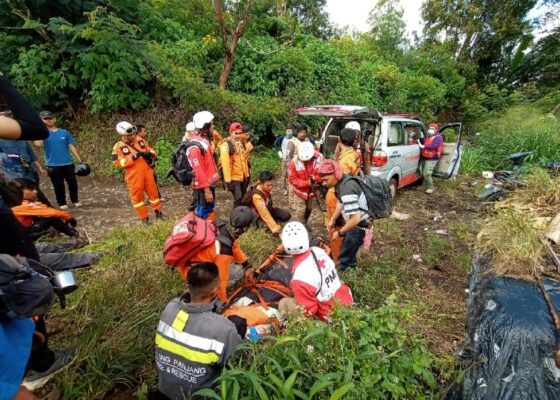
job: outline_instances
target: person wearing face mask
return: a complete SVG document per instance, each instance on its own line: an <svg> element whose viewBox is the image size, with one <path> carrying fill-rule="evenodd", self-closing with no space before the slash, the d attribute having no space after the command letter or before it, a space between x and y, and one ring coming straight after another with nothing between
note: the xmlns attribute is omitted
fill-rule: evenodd
<svg viewBox="0 0 560 400"><path fill-rule="evenodd" d="M427 138L419 140L418 145L421 150L421 155L423 163L423 168L422 172L426 186L427 186L426 193L430 194L434 192L433 177L432 179L433 172L441 156L443 147L443 139L439 131L439 126L435 123L431 123L428 128L427 134Z"/></svg>
<svg viewBox="0 0 560 400"><path fill-rule="evenodd" d="M220 143L220 159L224 181L233 198L233 209L241 204L242 200L246 193L247 187L246 183L249 177L248 153L244 150L241 137L242 135L242 125L238 122L233 122L229 127L230 137Z"/></svg>
<svg viewBox="0 0 560 400"><path fill-rule="evenodd" d="M292 160L297 153L299 147L301 143L309 141L308 136L308 129L305 124L301 124L296 127L293 137L288 141L286 149L287 155L287 159L288 161Z"/></svg>
<svg viewBox="0 0 560 400"><path fill-rule="evenodd" d="M287 123L285 130L285 136L280 136L275 140L274 146L277 151L278 155L281 160L282 176L281 174L282 186L284 195L288 195L287 177L288 179L288 164L290 160L288 157L288 144L294 135L294 127L292 123Z"/></svg>

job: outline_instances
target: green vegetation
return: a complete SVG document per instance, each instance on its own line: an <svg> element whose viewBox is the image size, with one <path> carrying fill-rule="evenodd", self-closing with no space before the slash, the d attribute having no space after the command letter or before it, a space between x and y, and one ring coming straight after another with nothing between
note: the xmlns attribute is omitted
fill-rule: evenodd
<svg viewBox="0 0 560 400"><path fill-rule="evenodd" d="M530 151L534 153L526 160L534 163L560 160L560 138L558 134L560 130L560 120L549 113L550 109L545 111L536 107L528 106L516 106L499 113L495 113L488 117L477 125L477 130L480 134L473 138L473 144L465 150L461 163L461 171L467 173L479 173L484 170L493 170L508 167L509 163L505 158L512 153L522 151Z"/></svg>
<svg viewBox="0 0 560 400"><path fill-rule="evenodd" d="M424 341L407 333L403 326L411 320L412 309L398 304L395 295L388 297L383 305L374 310L362 309L338 309L333 316L334 322L330 325L300 317L290 321L288 328L282 336L260 343L246 344L246 353L222 375L216 391L208 390L199 392L212 398L234 400L243 398L260 399L334 399L345 398L366 399L407 398L425 399L433 397L429 393L435 389L435 379L430 370L434 359L427 350Z"/></svg>

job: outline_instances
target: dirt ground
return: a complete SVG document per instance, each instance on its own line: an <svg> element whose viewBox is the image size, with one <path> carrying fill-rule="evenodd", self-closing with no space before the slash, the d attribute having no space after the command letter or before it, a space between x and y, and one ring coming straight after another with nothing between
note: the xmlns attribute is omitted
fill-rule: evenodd
<svg viewBox="0 0 560 400"><path fill-rule="evenodd" d="M376 259L396 259L404 276L402 281L409 287L403 288L408 299L427 306L418 311L423 314L419 320L417 332L428 338L430 349L438 356L451 357L463 340L466 305L465 284L472 252L469 245L475 237L484 208L476 199L476 190L466 178L460 178L454 182L439 183L439 188L434 195L426 195L421 187L413 187L399 191L395 202L397 211L410 215L409 219L402 221L387 219L376 221L374 240L371 251ZM70 207L80 226L85 227L93 240L100 238L117 226L132 226L139 223L131 205L125 184L116 179L87 177L79 179L79 194L84 206L78 209ZM174 220L184 215L191 198L190 188L186 191L177 185L166 185L161 188L162 195L167 199L163 204L163 212ZM217 216L228 218L232 203L230 194L218 186L217 191L218 202ZM312 230L322 231L322 213L315 207L311 222ZM42 187L50 201L55 200L48 178L42 181ZM274 196L276 206L287 206L287 198L277 191ZM433 323L425 324L427 316Z"/></svg>

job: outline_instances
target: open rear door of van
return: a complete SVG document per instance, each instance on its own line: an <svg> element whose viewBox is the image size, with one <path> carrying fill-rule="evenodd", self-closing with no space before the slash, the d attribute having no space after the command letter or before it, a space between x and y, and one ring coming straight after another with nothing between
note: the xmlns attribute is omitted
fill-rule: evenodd
<svg viewBox="0 0 560 400"><path fill-rule="evenodd" d="M343 105L315 105L317 106L302 107L295 109L294 112L299 115L306 116L311 116L338 117L338 118L351 120L356 119L378 122L381 118L381 114L377 110L363 106Z"/></svg>
<svg viewBox="0 0 560 400"><path fill-rule="evenodd" d="M457 122L455 123L449 123L440 128L440 132L444 140L444 144L441 157L436 166L433 173L434 176L445 179L455 178L458 173L463 149L461 145L462 129L462 123Z"/></svg>

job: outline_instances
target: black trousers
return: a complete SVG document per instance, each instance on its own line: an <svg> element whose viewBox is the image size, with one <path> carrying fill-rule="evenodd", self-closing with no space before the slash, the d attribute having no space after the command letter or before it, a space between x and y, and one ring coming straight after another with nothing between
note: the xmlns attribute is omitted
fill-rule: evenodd
<svg viewBox="0 0 560 400"><path fill-rule="evenodd" d="M47 233L48 229L52 227L57 231L62 233L70 237L76 236L77 234L76 230L70 226L67 222L59 218L53 217L49 217L45 218L39 217L40 218L35 218L33 224L26 229L26 233L30 239L36 240L42 236Z"/></svg>
<svg viewBox="0 0 560 400"><path fill-rule="evenodd" d="M247 184L246 186L245 181L230 181L232 182L228 184L228 189L231 193L233 197L233 208L235 208L241 205L242 205L242 201L247 189Z"/></svg>
<svg viewBox="0 0 560 400"><path fill-rule="evenodd" d="M72 203L78 203L78 185L75 173L75 168L74 164L65 165L65 166L48 166L48 173L54 189L56 200L59 206L66 205L66 194L64 180L67 183Z"/></svg>

